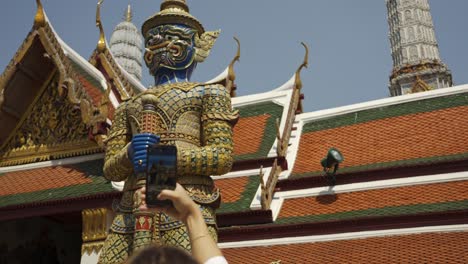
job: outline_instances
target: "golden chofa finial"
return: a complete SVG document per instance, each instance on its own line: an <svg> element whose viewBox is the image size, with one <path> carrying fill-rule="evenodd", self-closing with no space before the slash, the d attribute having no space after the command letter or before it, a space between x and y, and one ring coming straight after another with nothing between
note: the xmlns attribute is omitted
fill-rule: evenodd
<svg viewBox="0 0 468 264"><path fill-rule="evenodd" d="M125 21L127 22L131 22L133 17L132 11L131 9L131 5L128 5L127 10L125 16Z"/></svg>
<svg viewBox="0 0 468 264"><path fill-rule="evenodd" d="M302 68L306 67L306 68L308 67L308 63L309 49L307 45L303 42L301 42L305 49L305 54L303 62L298 68L295 75L295 85L296 89L301 89L302 87L302 82L300 77L300 73L302 69Z"/></svg>
<svg viewBox="0 0 468 264"><path fill-rule="evenodd" d="M101 0L97 3L96 16L96 25L99 29L100 33L98 42L97 46L97 50L100 52L101 52L105 51L106 47L106 43L104 31L102 25L100 11L101 6L104 1L105 0Z"/></svg>
<svg viewBox="0 0 468 264"><path fill-rule="evenodd" d="M237 44L237 52L235 56L229 65L228 70L227 82L226 89L231 92L231 97L234 97L235 95L235 91L233 91L234 82L236 77L234 69L234 63L240 60L241 51L240 48L240 42L238 38L237 37L233 37Z"/></svg>
<svg viewBox="0 0 468 264"><path fill-rule="evenodd" d="M37 10L36 14L34 18L34 26L35 28L39 28L45 26L45 15L44 10L42 4L40 0L36 0L37 6Z"/></svg>

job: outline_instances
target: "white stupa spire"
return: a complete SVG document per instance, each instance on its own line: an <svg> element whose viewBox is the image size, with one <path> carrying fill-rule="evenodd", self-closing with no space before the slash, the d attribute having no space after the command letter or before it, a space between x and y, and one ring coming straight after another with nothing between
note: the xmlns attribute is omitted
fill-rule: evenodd
<svg viewBox="0 0 468 264"><path fill-rule="evenodd" d="M393 70L390 79L390 92L392 96L416 92L419 84L423 84L428 89L435 89L444 88L452 86L452 77L450 72L446 65L442 62L436 37L428 0L386 0L388 14L389 36L391 47L391 53L393 61Z"/></svg>
<svg viewBox="0 0 468 264"><path fill-rule="evenodd" d="M143 38L137 27L132 22L132 14L131 7L129 4L125 14L125 20L121 22L115 27L110 40L110 49L117 61L129 74L133 75L136 79L141 80L142 76L142 65L143 43Z"/></svg>

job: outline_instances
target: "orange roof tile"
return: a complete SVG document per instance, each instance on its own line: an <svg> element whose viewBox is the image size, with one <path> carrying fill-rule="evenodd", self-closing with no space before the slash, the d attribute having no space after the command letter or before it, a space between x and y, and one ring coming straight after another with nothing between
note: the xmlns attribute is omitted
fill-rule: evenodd
<svg viewBox="0 0 468 264"><path fill-rule="evenodd" d="M237 202L241 197L242 192L244 191L248 182L249 178L250 177L235 177L237 178L232 178L215 180L215 185L220 189L222 197L222 202L224 203L228 203Z"/></svg>
<svg viewBox="0 0 468 264"><path fill-rule="evenodd" d="M80 75L78 75L78 78L80 82L81 83L88 94L92 99L95 106L99 105L103 92L96 87L87 80L87 79Z"/></svg>
<svg viewBox="0 0 468 264"><path fill-rule="evenodd" d="M280 264L295 263L468 263L468 256L466 246L468 239L468 232L455 232L451 233L433 233L372 238L349 240L298 244L239 248L231 248L222 250L229 263L234 264L249 263L270 263L281 260Z"/></svg>
<svg viewBox="0 0 468 264"><path fill-rule="evenodd" d="M90 183L93 181L86 177L86 173L71 167L63 166L58 166L56 167L51 167L7 173L0 175L0 196L33 192L38 191L75 185Z"/></svg>
<svg viewBox="0 0 468 264"><path fill-rule="evenodd" d="M430 112L426 112L376 120L358 124L306 133L302 135L297 158L294 166L293 173L298 174L309 172L322 171L320 161L326 154L329 147L337 147L343 154L346 160L341 164L342 168L359 166L380 163L466 153L468 152L468 123L465 118L468 114L468 106L459 106ZM456 128L456 131L446 128Z"/></svg>
<svg viewBox="0 0 468 264"><path fill-rule="evenodd" d="M267 114L262 115L249 117L240 118L233 131L234 151L234 155L248 154L257 152L262 142L267 122L271 115Z"/></svg>
<svg viewBox="0 0 468 264"><path fill-rule="evenodd" d="M385 207L450 202L468 200L468 181L453 182L413 186L364 191L338 194L335 196L324 196L287 199L284 202L279 215L279 218L298 216L329 214L340 212L345 212L375 208L383 208Z"/></svg>

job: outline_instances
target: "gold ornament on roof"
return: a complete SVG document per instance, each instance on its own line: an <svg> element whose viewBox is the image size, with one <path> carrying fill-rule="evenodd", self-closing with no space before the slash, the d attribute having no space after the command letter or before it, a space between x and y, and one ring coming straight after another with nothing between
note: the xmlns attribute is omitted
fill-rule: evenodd
<svg viewBox="0 0 468 264"><path fill-rule="evenodd" d="M100 12L100 8L104 0L100 0L97 5L96 14L96 26L99 28L100 34L97 46L97 50L100 52L103 52L106 48L106 43L105 36L101 20Z"/></svg>
<svg viewBox="0 0 468 264"><path fill-rule="evenodd" d="M44 10L42 4L40 0L36 0L37 5L37 9L36 14L34 18L34 27L37 28L43 27L45 24L45 15Z"/></svg>
<svg viewBox="0 0 468 264"><path fill-rule="evenodd" d="M142 33L145 38L147 37L147 32L151 29L158 26L168 24L182 24L197 30L198 34L202 35L205 31L201 23L193 16L189 13L189 9L187 5L185 0L164 0L161 4L160 12L156 13L144 22L142 26Z"/></svg>
<svg viewBox="0 0 468 264"><path fill-rule="evenodd" d="M301 42L301 44L305 49L305 53L303 62L298 68L296 71L295 76L295 83L296 89L299 89L299 91L302 87L302 82L300 77L300 73L301 71L304 67L306 68L308 67L308 63L309 51L308 45L303 42Z"/></svg>
<svg viewBox="0 0 468 264"><path fill-rule="evenodd" d="M416 80L411 89L408 93L410 94L427 91L433 90L434 89L423 80L419 77L421 76L416 76Z"/></svg>

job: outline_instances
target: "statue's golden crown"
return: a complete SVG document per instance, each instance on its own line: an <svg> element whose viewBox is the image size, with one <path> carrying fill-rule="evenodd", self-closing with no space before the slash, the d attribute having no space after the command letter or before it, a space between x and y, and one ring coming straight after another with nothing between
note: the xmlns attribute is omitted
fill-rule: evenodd
<svg viewBox="0 0 468 264"><path fill-rule="evenodd" d="M145 38L147 33L150 29L160 25L169 24L180 24L188 26L198 31L198 35L202 35L205 31L201 23L193 16L189 13L189 9L186 3L186 0L164 0L161 4L160 11L149 18L143 23L142 28L142 33Z"/></svg>

